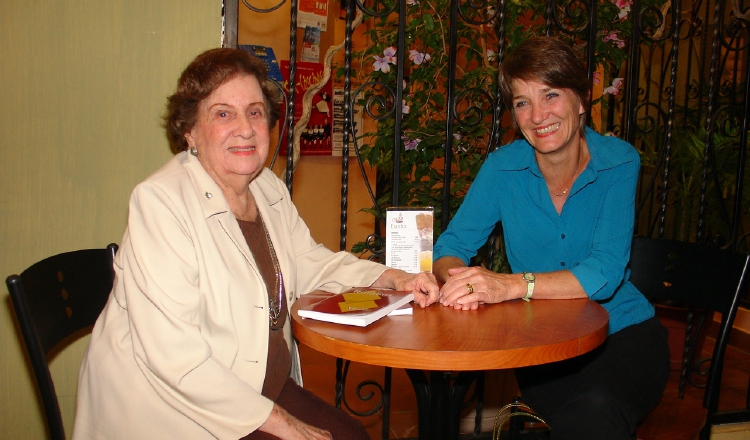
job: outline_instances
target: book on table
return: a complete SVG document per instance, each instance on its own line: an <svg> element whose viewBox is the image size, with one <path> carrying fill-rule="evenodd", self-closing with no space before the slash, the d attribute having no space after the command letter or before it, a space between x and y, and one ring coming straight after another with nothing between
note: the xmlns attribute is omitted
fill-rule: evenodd
<svg viewBox="0 0 750 440"><path fill-rule="evenodd" d="M407 306L412 301L414 296L412 292L374 289L354 289L347 292L339 293L305 307L300 307L298 311L300 317L336 323L363 327L397 310ZM407 314L400 311L395 314Z"/></svg>

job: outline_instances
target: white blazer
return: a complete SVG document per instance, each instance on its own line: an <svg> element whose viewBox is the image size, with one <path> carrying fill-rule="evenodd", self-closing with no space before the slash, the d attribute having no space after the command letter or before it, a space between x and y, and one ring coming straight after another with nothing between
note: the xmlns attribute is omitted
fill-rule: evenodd
<svg viewBox="0 0 750 440"><path fill-rule="evenodd" d="M131 197L127 228L115 260L115 283L109 299L95 326L80 372L73 439L150 439L165 438L204 439L237 439L257 429L267 418L274 404L260 394L265 377L269 334L268 300L265 286L242 232L218 186L194 157L183 151L134 189ZM284 184L267 168L249 185L277 253L284 280L289 308L299 295L320 288L336 292L352 286L372 284L386 267L343 252L334 253L314 241L292 202ZM300 382L299 362L288 319L283 331L293 355L293 377Z"/></svg>

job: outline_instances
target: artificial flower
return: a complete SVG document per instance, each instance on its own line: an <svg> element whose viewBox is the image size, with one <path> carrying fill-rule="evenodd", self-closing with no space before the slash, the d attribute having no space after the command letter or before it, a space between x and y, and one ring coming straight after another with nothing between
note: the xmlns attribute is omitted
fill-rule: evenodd
<svg viewBox="0 0 750 440"><path fill-rule="evenodd" d="M402 137L401 137L404 142L404 146L406 150L416 150L418 145L421 141L421 139L420 138L416 138L412 140L409 139L407 135L402 135Z"/></svg>
<svg viewBox="0 0 750 440"><path fill-rule="evenodd" d="M395 65L396 63L396 57L395 57L397 52L396 48L392 46L390 46L385 49L384 50L384 58L390 63Z"/></svg>
<svg viewBox="0 0 750 440"><path fill-rule="evenodd" d="M410 50L409 53L409 59L415 63L416 65L420 65L424 62L430 61L431 57L428 53L420 53L419 51L415 50Z"/></svg>
<svg viewBox="0 0 750 440"><path fill-rule="evenodd" d="M616 31L613 31L603 37L602 40L604 42L610 42L615 46L619 48L624 48L625 44L624 40L618 38Z"/></svg>
<svg viewBox="0 0 750 440"><path fill-rule="evenodd" d="M615 95L619 94L620 90L621 89L624 82L624 78L615 78L612 83L612 85L608 87L603 90L602 94L610 94Z"/></svg>
<svg viewBox="0 0 750 440"><path fill-rule="evenodd" d="M384 73L388 73L390 70L390 65L388 61L385 57L380 57L376 55L372 55L376 62L373 63L373 67L375 71L380 71Z"/></svg>
<svg viewBox="0 0 750 440"><path fill-rule="evenodd" d="M617 7L621 9L625 8L629 8L631 4L631 0L614 0L613 2Z"/></svg>

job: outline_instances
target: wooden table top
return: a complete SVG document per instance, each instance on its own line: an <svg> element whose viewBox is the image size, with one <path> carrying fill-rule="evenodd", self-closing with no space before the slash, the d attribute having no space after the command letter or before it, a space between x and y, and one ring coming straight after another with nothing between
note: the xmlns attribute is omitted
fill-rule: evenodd
<svg viewBox="0 0 750 440"><path fill-rule="evenodd" d="M398 368L449 371L470 371L512 368L547 363L567 359L588 352L600 345L607 338L608 314L600 305L588 299L511 301L499 304L485 305L474 311L462 311L436 304L424 309L415 305L413 315L387 316L365 327L350 326L300 318L297 312L298 308L322 299L318 293L305 295L293 305L291 316L294 335L302 343L318 351L340 358L368 364Z"/></svg>

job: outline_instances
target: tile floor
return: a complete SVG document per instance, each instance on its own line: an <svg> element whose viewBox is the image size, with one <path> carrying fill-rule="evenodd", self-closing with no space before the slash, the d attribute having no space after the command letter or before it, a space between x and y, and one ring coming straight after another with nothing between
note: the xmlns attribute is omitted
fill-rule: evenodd
<svg viewBox="0 0 750 440"><path fill-rule="evenodd" d="M389 439L417 438L417 423L416 399L408 377L403 369L392 369L392 382ZM720 409L744 408L750 374L750 347L745 347L744 351L730 345L725 356L725 368L722 382L723 386L720 402ZM335 358L302 346L300 348L304 385L326 401L333 403L335 394ZM485 431L491 431L492 421L498 408L510 401L517 391L512 373L505 371L487 372L485 390ZM374 380L383 384L384 368L362 364L352 363L349 370L348 387L346 391L347 401L353 410L362 412L372 409L373 402L380 399L380 392L374 386L365 386L359 395L373 394L371 401L362 401L356 397L356 385L365 380ZM359 417L373 440L382 439L382 409L371 416ZM702 390L687 384L684 398L693 399L701 399L703 394ZM467 414L461 425L470 432L473 427L473 415ZM676 392L677 387L678 371L673 371L668 390ZM702 353L707 354L712 347L713 340L708 339ZM472 408L467 408L466 412L470 413Z"/></svg>

